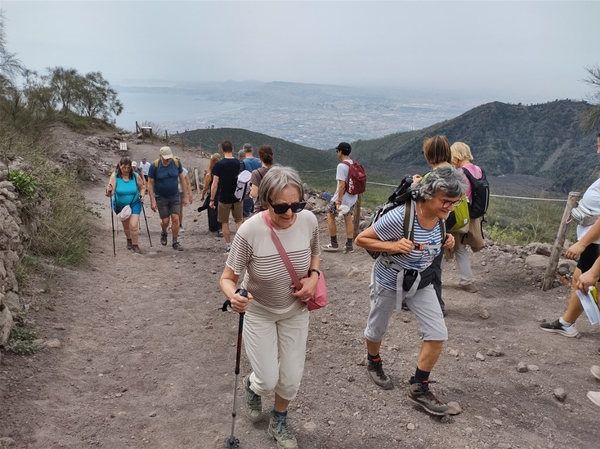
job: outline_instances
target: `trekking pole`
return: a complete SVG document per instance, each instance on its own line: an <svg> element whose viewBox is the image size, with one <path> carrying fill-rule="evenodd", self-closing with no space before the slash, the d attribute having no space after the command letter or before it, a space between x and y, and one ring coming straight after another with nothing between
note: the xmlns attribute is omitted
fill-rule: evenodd
<svg viewBox="0 0 600 449"><path fill-rule="evenodd" d="M147 230L147 232L150 244L150 247L152 247L152 244L149 229L147 221L147 219L145 211L144 203L142 202L141 204L146 226Z"/></svg>
<svg viewBox="0 0 600 449"><path fill-rule="evenodd" d="M245 313L241 312L239 315L239 320L237 342L235 373L234 398L233 403L231 435L224 442L223 449L239 449L239 439L234 436L236 412L237 408L237 391L240 367L242 336L244 317ZM227 307L231 306L230 300L226 300L221 309L223 311L227 311ZM241 288L238 293L241 296L247 297L247 291Z"/></svg>
<svg viewBox="0 0 600 449"><path fill-rule="evenodd" d="M116 251L115 232L114 219L113 215L112 198L112 194L109 198L111 214L112 237L113 243L113 249L114 257L116 257Z"/></svg>

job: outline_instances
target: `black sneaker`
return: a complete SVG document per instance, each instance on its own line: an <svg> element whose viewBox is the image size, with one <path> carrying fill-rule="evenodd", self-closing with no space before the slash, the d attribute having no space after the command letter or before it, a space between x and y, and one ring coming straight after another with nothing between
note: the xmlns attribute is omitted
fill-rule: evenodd
<svg viewBox="0 0 600 449"><path fill-rule="evenodd" d="M559 319L558 319L553 322L544 322L540 324L541 329L548 332L553 332L568 337L578 337L578 332L574 323L570 326L566 327L562 325Z"/></svg>
<svg viewBox="0 0 600 449"><path fill-rule="evenodd" d="M431 414L439 416L448 415L449 407L438 400L429 389L429 382L425 382L423 383L414 383L409 385L408 395L408 399L412 402L422 407L426 411Z"/></svg>
<svg viewBox="0 0 600 449"><path fill-rule="evenodd" d="M393 382L390 377L385 374L382 367L382 361L374 362L368 359L367 365L367 369L370 376L374 383L381 388L385 390L390 390L394 388Z"/></svg>
<svg viewBox="0 0 600 449"><path fill-rule="evenodd" d="M161 232L161 244L164 246L168 245L167 244L167 240L168 234L165 232Z"/></svg>
<svg viewBox="0 0 600 449"><path fill-rule="evenodd" d="M127 239L127 242L126 247L128 250L132 250L133 246L132 243L132 239Z"/></svg>
<svg viewBox="0 0 600 449"><path fill-rule="evenodd" d="M177 251L183 251L183 247L178 243L180 242L175 242L172 244L172 248Z"/></svg>

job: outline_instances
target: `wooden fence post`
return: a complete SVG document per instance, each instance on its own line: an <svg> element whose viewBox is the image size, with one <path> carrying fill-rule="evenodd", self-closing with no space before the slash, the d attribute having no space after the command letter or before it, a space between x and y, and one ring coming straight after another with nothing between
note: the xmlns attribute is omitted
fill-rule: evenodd
<svg viewBox="0 0 600 449"><path fill-rule="evenodd" d="M199 171L198 168L195 168L194 170L194 174L196 185L197 191L201 193L202 189L200 185L199 175Z"/></svg>
<svg viewBox="0 0 600 449"><path fill-rule="evenodd" d="M362 194L359 194L356 202L354 206L353 219L353 229L354 227L353 238L355 238L359 234L360 230L359 228L361 219L360 215L361 205Z"/></svg>
<svg viewBox="0 0 600 449"><path fill-rule="evenodd" d="M566 221L569 219L571 211L576 205L580 197L580 192L570 192L568 198L558 232L557 237L552 250L546 270L542 286L543 291L547 291L551 288L555 278L555 274L559 259L563 249L569 222Z"/></svg>

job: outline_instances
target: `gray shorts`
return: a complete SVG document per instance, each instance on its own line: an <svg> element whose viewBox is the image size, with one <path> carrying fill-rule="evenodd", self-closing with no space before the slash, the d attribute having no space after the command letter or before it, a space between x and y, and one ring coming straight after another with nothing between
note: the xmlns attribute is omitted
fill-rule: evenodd
<svg viewBox="0 0 600 449"><path fill-rule="evenodd" d="M405 302L418 320L422 341L447 341L448 333L443 314L432 283L416 292L412 298L406 298ZM378 342L382 340L388 329L389 320L396 307L396 291L382 286L372 277L370 288L370 310L364 335L369 341Z"/></svg>
<svg viewBox="0 0 600 449"><path fill-rule="evenodd" d="M179 215L180 211L180 195L175 196L175 197L168 199L161 197L156 197L156 201L159 214L160 218L163 219L168 218L172 215Z"/></svg>

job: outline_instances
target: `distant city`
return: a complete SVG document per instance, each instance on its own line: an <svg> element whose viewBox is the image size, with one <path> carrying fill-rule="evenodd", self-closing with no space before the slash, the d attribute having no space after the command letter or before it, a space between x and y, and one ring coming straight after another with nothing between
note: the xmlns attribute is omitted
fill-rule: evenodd
<svg viewBox="0 0 600 449"><path fill-rule="evenodd" d="M115 86L124 105L124 113L117 118L117 125L133 131L135 123L150 123L161 131L167 131L171 134L190 130L213 127L218 128L242 128L280 138L310 147L322 149L332 148L341 141L352 141L378 138L394 133L418 129L455 117L480 104L475 101L451 97L447 95L409 91L364 89L338 86L286 83L261 83L255 82L239 83L219 83L164 87L127 87Z"/></svg>

